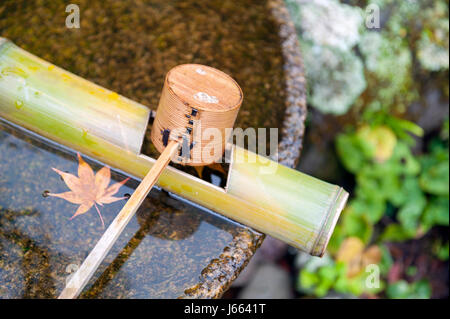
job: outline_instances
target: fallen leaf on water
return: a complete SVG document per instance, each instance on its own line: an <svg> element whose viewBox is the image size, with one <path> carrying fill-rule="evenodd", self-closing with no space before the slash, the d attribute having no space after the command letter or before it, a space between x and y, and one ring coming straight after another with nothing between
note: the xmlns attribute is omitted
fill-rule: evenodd
<svg viewBox="0 0 450 319"><path fill-rule="evenodd" d="M48 196L58 197L66 200L72 203L80 205L75 213L70 219L70 220L79 215L86 213L93 206L95 207L102 223L102 227L104 228L104 222L97 204L102 206L125 198L123 197L114 197L122 185L126 183L129 179L129 178L109 186L111 176L109 167L103 167L95 174L91 167L83 160L79 153L77 154L79 163L78 170L78 177L69 173L63 172L55 168L51 168L61 176L64 181L71 191L55 194L50 192Z"/></svg>

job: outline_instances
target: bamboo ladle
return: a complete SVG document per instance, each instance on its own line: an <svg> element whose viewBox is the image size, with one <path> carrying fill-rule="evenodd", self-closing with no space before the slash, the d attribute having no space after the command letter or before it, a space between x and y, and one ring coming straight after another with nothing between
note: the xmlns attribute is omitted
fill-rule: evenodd
<svg viewBox="0 0 450 319"><path fill-rule="evenodd" d="M161 155L147 174L102 236L88 256L67 283L64 289L58 298L63 299L77 298L95 272L154 185L170 161L187 165L197 166L210 164L222 157L225 147L227 128L232 128L243 99L242 91L236 82L226 74L214 68L195 64L184 64L176 67L169 71L166 77L156 116L152 127L151 138L153 143ZM208 129L216 129L220 134L220 138L213 140L203 140L203 132ZM221 150L212 154L209 150Z"/></svg>

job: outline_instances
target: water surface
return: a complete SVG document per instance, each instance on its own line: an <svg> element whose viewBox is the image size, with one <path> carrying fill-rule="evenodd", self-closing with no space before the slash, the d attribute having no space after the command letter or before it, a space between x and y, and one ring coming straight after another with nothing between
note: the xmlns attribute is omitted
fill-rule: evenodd
<svg viewBox="0 0 450 319"><path fill-rule="evenodd" d="M94 207L84 214L69 220L78 206L59 198L45 196L46 191L57 193L68 191L67 187L60 177L51 168L56 168L76 175L78 166L76 154L38 140L0 122L0 298L54 298L61 292L70 273L80 265L104 231ZM204 211L172 198L165 192L154 189L133 218L85 290L83 297L109 298L174 298L183 295L185 290L198 283L203 269L216 259L233 240L233 236L248 229L219 216ZM125 199L99 208L107 226L125 204ZM132 193L138 182L130 179L115 196L122 197ZM113 171L111 184L127 177ZM103 166L86 158L95 172ZM261 235L249 231L255 236Z"/></svg>

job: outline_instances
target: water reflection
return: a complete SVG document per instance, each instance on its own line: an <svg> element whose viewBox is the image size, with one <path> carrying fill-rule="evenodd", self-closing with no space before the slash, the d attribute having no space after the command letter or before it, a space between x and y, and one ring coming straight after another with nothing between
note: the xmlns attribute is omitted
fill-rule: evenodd
<svg viewBox="0 0 450 319"><path fill-rule="evenodd" d="M71 173L76 173L78 164L75 154L44 143L0 122L0 298L55 298L63 288L69 273L67 269L81 264L104 231L99 224L98 217L94 210L69 221L77 206L59 198L42 196L45 191L56 193L67 191L67 187L50 168L55 167ZM122 234L86 288L83 297L168 298L181 296L185 289L196 284L204 268L221 254L223 250L244 227L171 198L165 192L153 190ZM107 227L126 202L122 200L102 207L102 213ZM131 180L116 193L120 197L132 193L139 182ZM111 183L122 180L126 177L112 171ZM86 160L96 172L102 165Z"/></svg>

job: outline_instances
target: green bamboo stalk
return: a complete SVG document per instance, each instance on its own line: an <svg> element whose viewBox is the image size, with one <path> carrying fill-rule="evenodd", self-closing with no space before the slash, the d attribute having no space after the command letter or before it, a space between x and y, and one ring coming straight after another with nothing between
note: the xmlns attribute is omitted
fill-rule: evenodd
<svg viewBox="0 0 450 319"><path fill-rule="evenodd" d="M45 121L46 131L53 135L59 136L64 139L70 134L72 139L79 143L93 143L98 139L114 144L130 152L139 153L147 126L150 112L148 108L136 102L130 100L51 64L19 48L9 41L3 40L0 49L1 58L0 63L0 92L2 103L2 116L24 126L31 125L37 121Z"/></svg>
<svg viewBox="0 0 450 319"><path fill-rule="evenodd" d="M142 180L156 160L139 153L148 119L150 109L59 68L19 48L7 40L0 38L0 117L49 139L73 149ZM218 187L169 166L161 175L157 184L163 189L286 242L313 255L322 256L340 213L345 205L348 195L342 188L329 184L263 158L235 146L230 146L234 150L226 189ZM276 168L271 174L261 174L263 167ZM256 161L248 161L249 157L255 156Z"/></svg>
<svg viewBox="0 0 450 319"><path fill-rule="evenodd" d="M226 187L228 194L244 198L250 203L255 203L258 207L259 213L246 215L246 224L253 225L265 223L269 234L277 238L282 238L288 243L296 247L300 247L314 255L321 256L324 252L340 213L349 195L342 188L322 181L282 165L239 147L235 146L233 150L233 157Z"/></svg>

